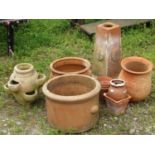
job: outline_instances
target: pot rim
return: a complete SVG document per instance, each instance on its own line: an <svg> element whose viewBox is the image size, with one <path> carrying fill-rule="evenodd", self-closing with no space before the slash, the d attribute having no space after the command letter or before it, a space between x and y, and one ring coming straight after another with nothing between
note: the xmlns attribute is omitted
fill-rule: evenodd
<svg viewBox="0 0 155 155"><path fill-rule="evenodd" d="M29 63L21 63L17 64L14 68L17 73L27 73L33 70L34 68L35 67L31 64ZM29 68L27 69L23 69L25 70L19 69L20 66L25 66Z"/></svg>
<svg viewBox="0 0 155 155"><path fill-rule="evenodd" d="M45 96L50 99L63 102L69 102L78 101L85 100L89 98L91 98L97 94L99 94L100 90L101 90L101 86L99 82L94 78L87 75L75 74L71 74L69 75L65 75L57 76L49 80L43 85L42 90ZM82 77L87 78L94 81L95 85L95 88L88 92L81 95L70 96L66 96L55 94L51 92L47 89L47 87L49 83L58 79L62 78L63 77Z"/></svg>
<svg viewBox="0 0 155 155"><path fill-rule="evenodd" d="M53 61L50 65L50 67L51 71L55 72L55 73L63 75L64 74L75 74L73 73L78 74L76 73L80 74L88 70L89 68L90 70L91 65L89 61L86 59L78 57L64 57ZM85 67L85 68L79 71L73 72L69 72L69 73L57 70L54 68L54 64L61 61L66 60L71 60L72 59L77 59L82 61L83 62L85 63L83 64Z"/></svg>
<svg viewBox="0 0 155 155"><path fill-rule="evenodd" d="M124 70L130 73L134 74L138 74L139 75L148 73L152 71L153 66L152 62L149 61L149 60L142 57L135 56L131 56L131 57L124 58L121 62L121 66L123 69ZM127 69L126 66L127 63L133 61L133 60L138 62L145 63L143 64L148 65L148 69L146 71L138 72Z"/></svg>
<svg viewBox="0 0 155 155"><path fill-rule="evenodd" d="M112 30L112 29L120 27L118 24L111 22L107 22L100 24L96 27L98 27L108 30Z"/></svg>
<svg viewBox="0 0 155 155"><path fill-rule="evenodd" d="M113 79L110 81L110 85L116 87L120 87L125 86L125 81L121 79ZM123 82L119 84L115 84L114 81L120 81Z"/></svg>

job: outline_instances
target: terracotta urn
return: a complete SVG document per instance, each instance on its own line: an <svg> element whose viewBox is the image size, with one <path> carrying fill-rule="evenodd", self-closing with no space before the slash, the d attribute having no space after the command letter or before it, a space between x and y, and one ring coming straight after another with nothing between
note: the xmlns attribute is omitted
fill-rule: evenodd
<svg viewBox="0 0 155 155"><path fill-rule="evenodd" d="M81 74L90 75L90 76L92 75L91 70L91 65L89 61L85 59L77 57L65 57L54 61L50 64L51 76L52 77L53 77L66 74Z"/></svg>
<svg viewBox="0 0 155 155"><path fill-rule="evenodd" d="M95 48L93 58L94 58L93 71L96 75L103 75L108 76L113 78L117 78L121 69L120 63L121 59L121 29L119 25L109 22L105 22L107 23L99 24L96 28L96 33Z"/></svg>
<svg viewBox="0 0 155 155"><path fill-rule="evenodd" d="M103 93L109 92L108 91L108 90L110 86L110 81L113 79L111 77L103 76L98 76L97 79L100 83L101 85L100 97L100 101L103 102L104 102L104 98Z"/></svg>
<svg viewBox="0 0 155 155"><path fill-rule="evenodd" d="M8 92L12 94L20 104L27 104L33 102L38 96L38 92L40 88L44 83L46 79L46 76L43 74L37 73L32 64L26 63L20 63L15 66L13 72L10 77L8 83L4 85L4 89Z"/></svg>
<svg viewBox="0 0 155 155"><path fill-rule="evenodd" d="M122 60L121 65L122 69L120 73L119 78L120 78L126 81L126 84L127 90L130 96L132 101L139 101L143 100L150 94L151 88L151 74L153 66L151 62L148 60L144 58L140 57L132 56L134 57L129 57Z"/></svg>
<svg viewBox="0 0 155 155"><path fill-rule="evenodd" d="M128 95L127 90L125 85L125 81L124 81L120 79L114 79L110 81L110 86L107 93L107 96L115 100L116 101L122 100L123 99L127 97Z"/></svg>
<svg viewBox="0 0 155 155"><path fill-rule="evenodd" d="M48 120L49 124L53 127L64 131L65 132L70 132L74 133L81 132L88 130L94 126L97 122L99 117L99 92L101 88L100 83L94 78L86 75L76 74L67 74L69 75L64 75L55 77L46 82L43 87L43 93L45 94L46 98L46 104Z"/></svg>

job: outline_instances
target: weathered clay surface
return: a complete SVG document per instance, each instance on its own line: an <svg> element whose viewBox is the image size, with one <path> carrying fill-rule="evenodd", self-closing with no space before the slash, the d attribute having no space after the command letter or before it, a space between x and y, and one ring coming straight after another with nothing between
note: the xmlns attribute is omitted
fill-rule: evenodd
<svg viewBox="0 0 155 155"><path fill-rule="evenodd" d="M66 58L62 58L54 61L50 64L51 73L51 77L53 77L66 74L74 74L72 73L79 74L83 74L92 76L91 75L91 65L89 61L85 59L77 57L64 57Z"/></svg>
<svg viewBox="0 0 155 155"><path fill-rule="evenodd" d="M120 63L121 59L121 29L119 25L113 23L107 22L108 23L101 24L96 27L96 38L94 56L94 64L93 69L95 74L100 75L104 75L109 76L113 78L116 78L118 75L121 69Z"/></svg>
<svg viewBox="0 0 155 155"><path fill-rule="evenodd" d="M118 115L125 113L125 111L128 105L128 103L131 97L129 95L125 98L121 100L117 101L108 96L107 93L104 93L105 99L106 97L106 102L107 106L113 114Z"/></svg>
<svg viewBox="0 0 155 155"><path fill-rule="evenodd" d="M151 73L153 66L151 62L146 59L145 59L141 57L129 57L127 58L123 59L121 63L122 69L120 73L119 78L120 78L126 81L126 84L127 90L130 96L132 101L139 101L143 100L150 94L151 88Z"/></svg>
<svg viewBox="0 0 155 155"><path fill-rule="evenodd" d="M96 123L99 117L99 92L101 88L100 83L95 79L89 76L77 74L72 74L68 75L64 75L53 78L44 84L43 89L43 93L45 94L46 98L46 103L48 119L49 124L53 127L56 128L63 130L66 132L80 132L85 131L93 127Z"/></svg>
<svg viewBox="0 0 155 155"><path fill-rule="evenodd" d="M105 101L104 98L103 93L109 92L108 91L108 90L110 86L110 81L113 79L111 77L103 76L98 76L97 79L99 81L101 85L100 98L101 103L103 103Z"/></svg>
<svg viewBox="0 0 155 155"><path fill-rule="evenodd" d="M46 76L43 74L37 73L33 66L33 65L26 63L20 63L22 64L17 64L14 68L14 70L9 79L9 80L5 86L4 84L4 87L7 92L12 94L20 104L25 104L33 102L38 96L39 90L41 86L42 86L46 79Z"/></svg>
<svg viewBox="0 0 155 155"><path fill-rule="evenodd" d="M125 81L124 81L120 79L114 79L110 81L110 86L107 93L107 96L117 101L121 100L127 97L128 95L127 90L125 85Z"/></svg>

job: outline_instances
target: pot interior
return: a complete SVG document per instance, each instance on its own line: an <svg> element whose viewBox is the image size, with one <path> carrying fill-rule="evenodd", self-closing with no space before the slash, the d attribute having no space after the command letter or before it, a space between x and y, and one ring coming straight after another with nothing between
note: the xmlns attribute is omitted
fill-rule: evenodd
<svg viewBox="0 0 155 155"><path fill-rule="evenodd" d="M125 68L126 66L126 70L127 69L134 72L144 72L148 70L149 69L147 64L142 62L135 61L131 61L131 62L126 63Z"/></svg>
<svg viewBox="0 0 155 155"><path fill-rule="evenodd" d="M109 23L105 23L104 25L103 23L103 26L109 28L113 27L113 24Z"/></svg>
<svg viewBox="0 0 155 155"><path fill-rule="evenodd" d="M47 89L52 93L57 94L55 95L68 96L72 96L81 95L89 92L94 89L96 85L95 86L95 82L92 79L84 77L75 76L72 76L68 77L59 77L59 78L52 81L47 85Z"/></svg>
<svg viewBox="0 0 155 155"><path fill-rule="evenodd" d="M110 81L110 84L113 86L118 87L126 85L124 84L126 83L122 80L118 79L114 79Z"/></svg>
<svg viewBox="0 0 155 155"><path fill-rule="evenodd" d="M56 62L56 63L53 64L53 68L58 71L63 72L77 72L83 70L87 67L87 65L84 61L77 59L64 59L66 60L61 60Z"/></svg>
<svg viewBox="0 0 155 155"><path fill-rule="evenodd" d="M17 69L20 70L29 70L31 67L31 65L27 64L19 64L18 66L17 64Z"/></svg>

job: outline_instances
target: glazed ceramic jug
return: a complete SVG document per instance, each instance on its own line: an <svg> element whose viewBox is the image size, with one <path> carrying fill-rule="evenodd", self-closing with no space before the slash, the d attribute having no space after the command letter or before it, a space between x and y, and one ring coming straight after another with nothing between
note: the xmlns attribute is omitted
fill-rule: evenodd
<svg viewBox="0 0 155 155"><path fill-rule="evenodd" d="M125 81L118 79L114 79L110 81L110 86L107 93L107 96L111 98L116 101L119 101L127 97L128 96L126 87L125 86Z"/></svg>
<svg viewBox="0 0 155 155"><path fill-rule="evenodd" d="M13 95L20 104L25 104L33 102L38 96L38 93L39 89L44 83L46 79L46 76L43 74L37 73L33 66L34 65L32 65L28 63L19 63L21 64L17 64L14 68L14 70L10 77L10 78L6 85L4 85L5 90Z"/></svg>
<svg viewBox="0 0 155 155"><path fill-rule="evenodd" d="M94 59L93 72L97 75L103 75L108 76L113 78L117 78L119 73L121 69L120 63L121 59L121 29L119 25L110 22L106 22L106 23L98 25L96 28L96 33L95 48L93 57Z"/></svg>
<svg viewBox="0 0 155 155"><path fill-rule="evenodd" d="M119 78L120 78L126 81L126 84L127 90L130 96L132 101L139 101L143 100L150 94L151 88L151 74L153 66L151 62L148 60L144 58L140 57L132 56L134 57L129 57L122 60L121 65L122 69L120 73Z"/></svg>

